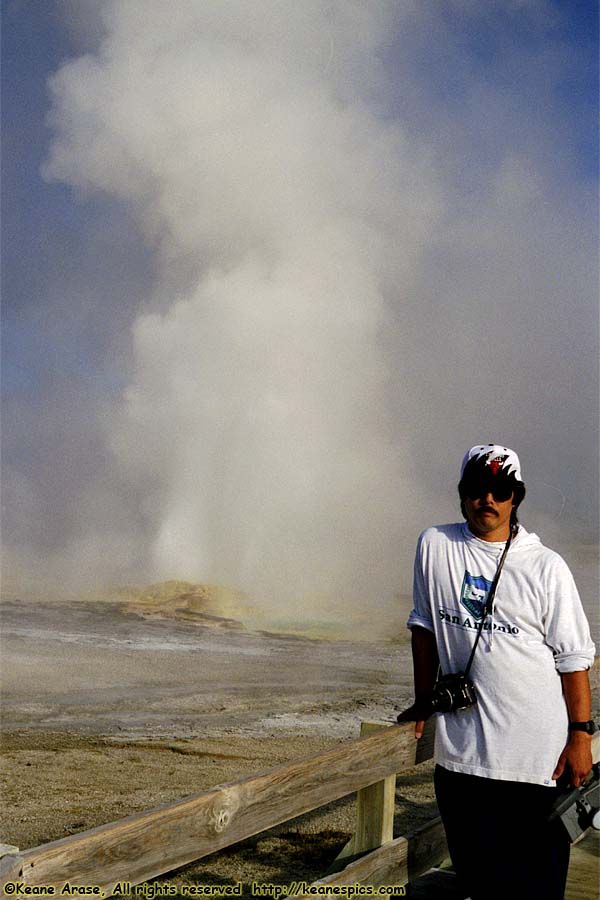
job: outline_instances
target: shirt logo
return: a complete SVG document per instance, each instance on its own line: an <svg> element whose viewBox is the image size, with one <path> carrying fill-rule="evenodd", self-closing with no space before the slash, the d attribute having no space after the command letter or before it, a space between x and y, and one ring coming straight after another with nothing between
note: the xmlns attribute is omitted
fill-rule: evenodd
<svg viewBox="0 0 600 900"><path fill-rule="evenodd" d="M472 575L465 570L461 591L460 602L476 620L481 620L483 615L488 595L493 582L486 579L480 575Z"/></svg>

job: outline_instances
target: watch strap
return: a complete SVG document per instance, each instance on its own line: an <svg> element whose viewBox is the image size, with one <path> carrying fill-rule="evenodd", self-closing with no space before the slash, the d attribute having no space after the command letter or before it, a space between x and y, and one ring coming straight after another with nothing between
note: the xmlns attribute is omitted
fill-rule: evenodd
<svg viewBox="0 0 600 900"><path fill-rule="evenodd" d="M593 720L589 720L584 722L580 721L572 722L569 723L569 731L582 731L591 735L592 735L596 732L597 728L596 724Z"/></svg>

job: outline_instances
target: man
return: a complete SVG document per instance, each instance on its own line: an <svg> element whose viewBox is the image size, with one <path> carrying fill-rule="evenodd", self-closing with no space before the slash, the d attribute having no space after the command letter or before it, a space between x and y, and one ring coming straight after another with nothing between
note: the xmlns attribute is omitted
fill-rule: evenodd
<svg viewBox="0 0 600 900"><path fill-rule="evenodd" d="M526 494L517 453L498 444L474 446L463 459L459 489L464 523L429 528L420 536L415 560L414 607L407 622L412 634L416 702L397 719L416 722L415 734L418 739L432 710L431 699L439 668L441 675L465 672L472 654L467 680L473 683L476 701L460 710L437 713L434 784L453 865L471 900L531 898L557 900L563 899L569 856L569 844L558 825L548 826L546 817L557 795L556 779L563 775L576 787L591 771L591 700L588 671L594 660L594 647L574 581L565 561L517 523L517 509Z"/></svg>

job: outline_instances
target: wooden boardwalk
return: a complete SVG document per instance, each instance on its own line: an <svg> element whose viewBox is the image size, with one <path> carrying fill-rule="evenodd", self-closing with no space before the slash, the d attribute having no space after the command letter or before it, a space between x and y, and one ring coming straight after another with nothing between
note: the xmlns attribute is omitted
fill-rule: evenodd
<svg viewBox="0 0 600 900"><path fill-rule="evenodd" d="M592 830L586 837L572 848L567 888L564 900L597 900L600 896L600 832ZM457 887L454 875L443 868L438 870L432 870L408 886L406 896L414 900L465 900L464 894Z"/></svg>

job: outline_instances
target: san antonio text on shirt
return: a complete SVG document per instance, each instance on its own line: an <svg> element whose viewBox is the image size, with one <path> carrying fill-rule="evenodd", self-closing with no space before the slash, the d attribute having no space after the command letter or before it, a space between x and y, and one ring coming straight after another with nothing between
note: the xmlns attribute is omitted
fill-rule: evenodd
<svg viewBox="0 0 600 900"><path fill-rule="evenodd" d="M479 630L479 623L473 616L465 616L450 612L446 609L440 606L438 613L440 618L444 624L475 631ZM508 622L498 621L493 621L493 628L494 634L500 633L508 634L514 636L520 634L520 629L515 625ZM489 616L483 626L483 631L490 631L492 626Z"/></svg>

